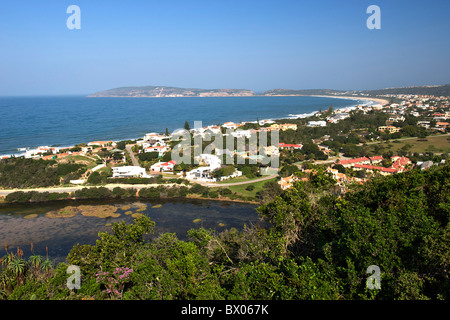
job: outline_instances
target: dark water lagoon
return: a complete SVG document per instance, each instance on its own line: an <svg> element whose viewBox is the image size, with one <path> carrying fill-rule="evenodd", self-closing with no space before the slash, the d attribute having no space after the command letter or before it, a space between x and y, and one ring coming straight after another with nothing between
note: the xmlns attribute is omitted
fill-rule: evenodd
<svg viewBox="0 0 450 320"><path fill-rule="evenodd" d="M211 228L219 232L231 228L243 229L244 225L249 225L261 223L254 204L192 199L162 199L152 201L137 199L136 200L100 201L62 201L34 204L0 205L0 257L6 253L5 246L14 253L17 247L23 250L25 257L31 255L31 241L33 245L33 253L46 256L48 247L48 255L51 260L63 261L72 247L76 244L95 244L99 232L110 231L113 223L122 221L132 224L137 214L143 214L151 218L155 222L154 237L162 233L170 232L177 234L178 238L183 240L187 238L187 231L193 228L203 227L207 229Z"/></svg>

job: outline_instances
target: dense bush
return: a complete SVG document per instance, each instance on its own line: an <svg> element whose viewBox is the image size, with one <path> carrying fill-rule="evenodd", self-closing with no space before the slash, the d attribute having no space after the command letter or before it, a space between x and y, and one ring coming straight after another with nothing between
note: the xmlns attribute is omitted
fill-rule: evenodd
<svg viewBox="0 0 450 320"><path fill-rule="evenodd" d="M34 159L12 158L0 160L0 186L7 188L21 188L44 187L54 186L60 184L60 177L65 182L74 177L79 177L82 173L86 171L86 166L78 164L66 163L58 163L53 160ZM67 180L63 178L70 175Z"/></svg>
<svg viewBox="0 0 450 320"><path fill-rule="evenodd" d="M144 236L153 232L154 223L146 216L136 217L134 224L114 223L111 233L101 232L95 245L75 245L67 257L67 262L52 268L48 266L44 269L43 259L23 260L19 249L17 254L7 251L1 262L7 267L0 270L0 295L12 299L236 299L449 299L450 283L448 272L450 257L450 227L449 223L450 165L425 170L415 170L391 176L374 178L364 185L354 185L348 193L338 197L326 191L326 178L315 181L319 189L315 189L306 182L297 182L294 187L276 195L272 200L257 208L266 225L247 227L242 232L232 228L219 233L201 228L188 231L189 241L180 241L175 234L167 233L149 239ZM67 264L79 265L82 275L81 289L69 290L65 285ZM368 289L365 282L370 275L365 272L370 265L379 266L381 273L381 289ZM147 188L139 191L146 195L175 192L179 187L170 188ZM80 189L80 194L94 192L101 197L108 194L121 194L119 189L112 192L100 188ZM15 193L16 199L21 199L24 193ZM114 278L115 272L126 277ZM269 184L265 187L269 190L274 186ZM110 280L102 275L111 275Z"/></svg>

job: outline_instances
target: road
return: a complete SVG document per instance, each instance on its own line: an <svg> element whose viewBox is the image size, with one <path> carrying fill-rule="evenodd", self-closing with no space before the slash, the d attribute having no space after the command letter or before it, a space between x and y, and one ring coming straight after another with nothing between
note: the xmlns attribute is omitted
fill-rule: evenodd
<svg viewBox="0 0 450 320"><path fill-rule="evenodd" d="M264 176L258 179L247 181L238 182L232 183L213 183L197 181L192 181L190 182L197 183L209 187L226 187L238 185L243 185L272 179L278 176L278 174L274 174L270 175Z"/></svg>
<svg viewBox="0 0 450 320"><path fill-rule="evenodd" d="M126 150L129 154L132 161L133 166L140 166L138 161L135 157L134 152L133 154L132 147L134 145L126 145Z"/></svg>
<svg viewBox="0 0 450 320"><path fill-rule="evenodd" d="M19 191L25 192L34 191L42 192L57 193L61 193L65 192L70 193L84 188L99 187L104 187L112 190L116 187L124 188L134 188L138 190L142 188L147 188L160 186L162 184L105 184L107 185L91 186L82 186L60 187L37 188L23 189L16 189L0 190L0 196L5 196L11 193ZM172 186L178 184L172 183L168 183L163 186Z"/></svg>
<svg viewBox="0 0 450 320"><path fill-rule="evenodd" d="M26 192L33 191L55 193L61 193L65 192L69 193L85 188L95 187L99 187L101 186L84 186L61 187L36 188L24 189L16 189L0 190L0 196L6 196L11 193L19 191ZM241 185L259 182L272 179L278 176L277 174L272 174L254 180L231 183L225 183L223 184L192 181L190 182L194 183L198 183L208 187L227 187L237 185ZM173 186L179 184L173 183L168 183L166 184L110 184L102 185L101 187L105 187L112 190L116 187L125 188L134 188L138 190L145 188L156 187L161 185L166 186Z"/></svg>

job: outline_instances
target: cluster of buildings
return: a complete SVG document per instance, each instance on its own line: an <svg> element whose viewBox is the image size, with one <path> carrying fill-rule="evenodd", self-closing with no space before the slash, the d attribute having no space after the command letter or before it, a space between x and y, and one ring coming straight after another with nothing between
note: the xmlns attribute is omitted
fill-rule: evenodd
<svg viewBox="0 0 450 320"><path fill-rule="evenodd" d="M406 171L412 168L412 163L409 158L400 156L394 156L390 158L391 164L388 168L381 165L382 161L384 160L382 156L374 156L372 157L363 157L344 160L338 160L332 164L334 165L341 165L345 168L351 168L355 171L363 171L369 175L375 174L386 175L390 175ZM336 182L337 187L341 188L341 191L345 191L348 185L356 183L359 184L363 184L366 180L366 178L360 178L353 175L349 175L341 172L337 169L330 166L325 170ZM305 177L299 177L295 175L281 178L278 183L283 190L285 190L292 187L296 181L309 179ZM315 169L303 169L299 168L300 172L315 174Z"/></svg>

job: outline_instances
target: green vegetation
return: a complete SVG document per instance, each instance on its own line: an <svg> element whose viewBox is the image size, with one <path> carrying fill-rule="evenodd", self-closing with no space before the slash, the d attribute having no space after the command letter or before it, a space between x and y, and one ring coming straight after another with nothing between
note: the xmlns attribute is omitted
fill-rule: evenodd
<svg viewBox="0 0 450 320"><path fill-rule="evenodd" d="M0 160L0 186L6 188L21 188L44 187L59 185L73 179L79 178L87 169L85 165L73 163L62 163L52 160L12 158Z"/></svg>
<svg viewBox="0 0 450 320"><path fill-rule="evenodd" d="M23 253L8 251L2 259L3 268L0 272L0 294L7 299L249 299L349 299L449 299L450 285L448 270L450 259L450 227L449 223L450 165L429 168L425 171L415 170L391 176L374 178L364 185L353 187L352 191L338 198L329 192L327 181L320 179L312 185L308 182L300 182L258 208L260 215L269 224L265 227L255 226L240 232L233 228L219 233L201 228L188 231L189 240L181 241L173 233L165 233L151 240L145 235L153 233L154 222L144 215L139 215L130 226L122 222L113 224L111 233L101 232L95 245L75 245L68 255L66 262L53 267L41 257L34 256L28 260L23 260ZM82 276L81 288L71 290L66 287L68 265L79 265ZM381 273L381 289L366 288L367 268L372 265L379 266Z"/></svg>

